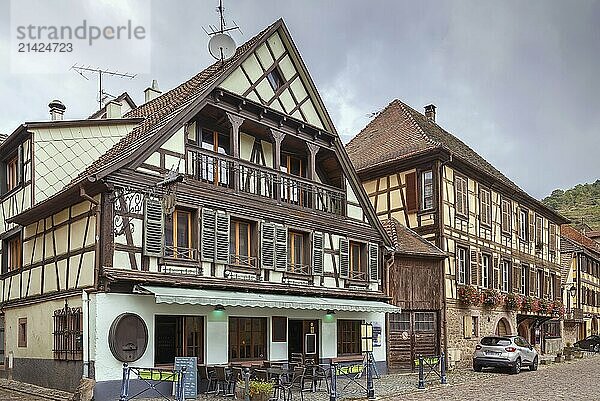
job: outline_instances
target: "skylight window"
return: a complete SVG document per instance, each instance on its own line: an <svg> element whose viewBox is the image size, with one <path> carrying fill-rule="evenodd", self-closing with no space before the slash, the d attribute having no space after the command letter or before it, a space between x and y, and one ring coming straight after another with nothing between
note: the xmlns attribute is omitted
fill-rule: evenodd
<svg viewBox="0 0 600 401"><path fill-rule="evenodd" d="M275 92L282 86L284 82L282 77L280 73L277 68L275 68L270 72L268 73L267 78L272 88Z"/></svg>

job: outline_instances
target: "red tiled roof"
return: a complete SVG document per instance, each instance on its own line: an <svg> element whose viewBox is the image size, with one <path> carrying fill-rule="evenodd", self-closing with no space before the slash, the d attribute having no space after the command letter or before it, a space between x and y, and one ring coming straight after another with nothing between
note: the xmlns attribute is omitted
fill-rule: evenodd
<svg viewBox="0 0 600 401"><path fill-rule="evenodd" d="M569 225L561 225L561 236L569 239L590 250L600 254L600 246L597 242L590 238L586 235Z"/></svg>
<svg viewBox="0 0 600 401"><path fill-rule="evenodd" d="M391 240L396 252L405 255L424 256L428 256L436 258L444 258L448 255L433 244L425 239L409 228L405 227L395 219L391 218L381 222Z"/></svg>

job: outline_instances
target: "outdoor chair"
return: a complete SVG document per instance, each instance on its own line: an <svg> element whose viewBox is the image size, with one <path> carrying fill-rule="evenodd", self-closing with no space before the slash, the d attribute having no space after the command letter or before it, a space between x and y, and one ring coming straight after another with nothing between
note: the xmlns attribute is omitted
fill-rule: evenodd
<svg viewBox="0 0 600 401"><path fill-rule="evenodd" d="M202 392L207 394L214 390L216 387L215 371L212 368L209 373L209 368L205 365L198 365L198 376L201 390L202 388L202 384L206 382L206 388Z"/></svg>
<svg viewBox="0 0 600 401"><path fill-rule="evenodd" d="M226 377L226 383L225 387L226 391L224 394L226 396L235 396L235 389L237 381L243 377L240 375L241 369L242 368L233 368L230 372Z"/></svg>
<svg viewBox="0 0 600 401"><path fill-rule="evenodd" d="M303 393L305 390L304 388L305 368L301 366L296 366L294 369L289 381L283 382L281 383L281 387L283 391L283 397L284 401L291 401L293 392L294 389L298 389L300 394L301 401L303 401Z"/></svg>
<svg viewBox="0 0 600 401"><path fill-rule="evenodd" d="M213 393L217 395L222 392L223 396L227 394L228 379L224 366L214 366L216 385L216 389Z"/></svg>

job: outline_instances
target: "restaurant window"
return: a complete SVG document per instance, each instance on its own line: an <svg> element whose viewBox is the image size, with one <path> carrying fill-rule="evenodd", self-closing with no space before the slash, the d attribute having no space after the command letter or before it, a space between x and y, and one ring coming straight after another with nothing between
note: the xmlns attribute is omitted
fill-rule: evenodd
<svg viewBox="0 0 600 401"><path fill-rule="evenodd" d="M456 175L454 181L455 189L455 209L457 214L461 215L466 217L468 213L468 182L466 178Z"/></svg>
<svg viewBox="0 0 600 401"><path fill-rule="evenodd" d="M266 327L267 325L266 318L251 318L229 317L229 361L254 360L264 360L267 358L266 349L267 342L266 335Z"/></svg>
<svg viewBox="0 0 600 401"><path fill-rule="evenodd" d="M27 318L19 318L18 321L18 334L17 332L18 340L18 347L27 347Z"/></svg>
<svg viewBox="0 0 600 401"><path fill-rule="evenodd" d="M4 366L5 360L5 317L2 313L2 315L0 315L0 366Z"/></svg>
<svg viewBox="0 0 600 401"><path fill-rule="evenodd" d="M528 210L524 209L520 209L519 212L519 238L525 241L529 240L528 235L529 215Z"/></svg>
<svg viewBox="0 0 600 401"><path fill-rule="evenodd" d="M276 66L274 69L267 74L267 79L273 90L275 93L283 85L284 81L281 74Z"/></svg>
<svg viewBox="0 0 600 401"><path fill-rule="evenodd" d="M349 256L350 270L349 274L351 279L360 280L366 280L366 256L364 255L365 245L357 242L350 241L349 244L350 255Z"/></svg>
<svg viewBox="0 0 600 401"><path fill-rule="evenodd" d="M414 316L415 322L414 327L415 331L422 332L435 332L435 312L415 312Z"/></svg>
<svg viewBox="0 0 600 401"><path fill-rule="evenodd" d="M54 325L53 336L53 354L55 360L83 360L83 347L82 312L81 308L70 308L66 305L65 308L55 310L53 314Z"/></svg>
<svg viewBox="0 0 600 401"><path fill-rule="evenodd" d="M290 230L288 233L288 271L303 274L309 274L309 265L307 257L308 234L306 233L298 232Z"/></svg>
<svg viewBox="0 0 600 401"><path fill-rule="evenodd" d="M337 349L338 356L360 355L362 351L361 348L361 340L360 336L361 330L361 320L345 320L339 319L337 322Z"/></svg>
<svg viewBox="0 0 600 401"><path fill-rule="evenodd" d="M204 329L204 322L203 317L199 316L155 316L155 365L173 364L176 357L198 357L198 363L203 362L203 353L204 343L203 339Z"/></svg>
<svg viewBox="0 0 600 401"><path fill-rule="evenodd" d="M490 261L490 256L486 254L482 254L481 257L481 276L482 280L481 285L484 288L489 288L489 283Z"/></svg>
<svg viewBox="0 0 600 401"><path fill-rule="evenodd" d="M501 229L503 233L510 233L512 227L511 226L511 218L512 210L511 201L506 199L502 199L502 212Z"/></svg>
<svg viewBox="0 0 600 401"><path fill-rule="evenodd" d="M491 192L486 189L480 189L480 220L482 224L490 226L491 222L492 209L491 200Z"/></svg>
<svg viewBox="0 0 600 401"><path fill-rule="evenodd" d="M192 245L192 212L178 209L177 208L167 220L165 226L165 256L182 259L192 260L196 260L196 251Z"/></svg>
<svg viewBox="0 0 600 401"><path fill-rule="evenodd" d="M19 178L19 167L18 156L16 153L13 157L9 158L6 164L6 192L9 192L14 189L20 185Z"/></svg>
<svg viewBox="0 0 600 401"><path fill-rule="evenodd" d="M22 265L22 244L21 237L20 233L19 233L5 240L4 241L3 248L7 251L3 254L2 273L6 273L11 271L18 270Z"/></svg>
<svg viewBox="0 0 600 401"><path fill-rule="evenodd" d="M467 260L466 262L467 254L467 249L461 247L457 247L456 250L455 259L456 279L459 284L466 284L466 270Z"/></svg>
<svg viewBox="0 0 600 401"><path fill-rule="evenodd" d="M410 312L402 312L400 313L390 313L389 315L390 331L410 331Z"/></svg>
<svg viewBox="0 0 600 401"><path fill-rule="evenodd" d="M255 236L256 223L241 220L231 219L230 224L230 263L234 265L248 267L257 267L257 262L254 249L254 243L253 239Z"/></svg>
<svg viewBox="0 0 600 401"><path fill-rule="evenodd" d="M433 193L433 174L431 170L421 172L421 210L428 210L433 208L433 202L434 198Z"/></svg>

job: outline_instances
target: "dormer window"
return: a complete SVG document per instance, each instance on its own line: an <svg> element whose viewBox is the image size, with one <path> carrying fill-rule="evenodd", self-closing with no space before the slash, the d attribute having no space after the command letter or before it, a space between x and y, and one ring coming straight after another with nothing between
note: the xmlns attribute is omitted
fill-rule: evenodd
<svg viewBox="0 0 600 401"><path fill-rule="evenodd" d="M8 160L6 164L7 189L8 193L19 185L18 162L18 157L16 154Z"/></svg>
<svg viewBox="0 0 600 401"><path fill-rule="evenodd" d="M267 78L274 92L278 92L276 91L283 85L284 81L281 74L280 73L277 68L274 68L273 70L268 73Z"/></svg>

